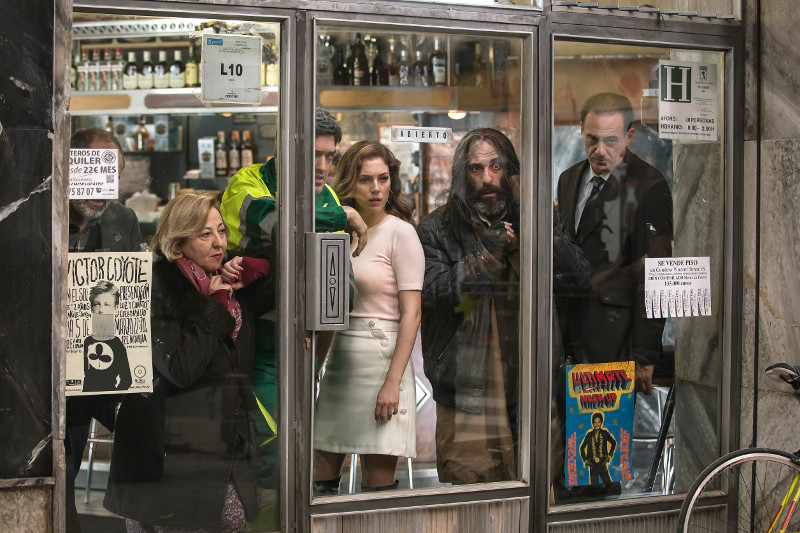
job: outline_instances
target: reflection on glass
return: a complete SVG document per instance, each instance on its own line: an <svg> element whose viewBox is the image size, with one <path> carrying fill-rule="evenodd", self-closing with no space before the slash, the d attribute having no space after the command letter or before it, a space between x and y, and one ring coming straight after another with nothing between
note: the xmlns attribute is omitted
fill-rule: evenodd
<svg viewBox="0 0 800 533"><path fill-rule="evenodd" d="M324 442L341 440L342 436L323 435L328 417L326 379L340 383L342 367L335 360L350 349L350 337L360 332L337 333L322 373L315 425L316 495L361 492L365 487L396 486L400 489L443 486L449 484L519 479L517 461L519 428L517 420L519 351L518 346L519 268L515 246L519 238L518 185L520 128L520 40L468 35L395 31L389 34L362 28L319 27L320 42L335 47L333 85L318 76L315 85L319 105L333 111L344 133L325 181L330 184L342 178L344 154L364 140L385 144L399 162L399 185L424 248L426 273L422 290L422 329L410 353L415 417L415 447L394 453L390 469L395 476L378 485L373 479L370 452ZM357 33L373 49L366 58L372 69L369 85L354 86L338 71L348 72ZM419 126L452 129L446 143L398 142L391 139L391 126ZM376 389L371 400L364 399L361 408L370 411L363 425L375 426ZM452 353L468 353L472 361L456 370ZM317 335L317 350L322 358L328 351L328 338ZM359 288L350 322L364 304ZM382 378L371 380L379 389L387 375L384 369ZM415 72L429 78L415 86ZM334 451L332 465L322 451ZM474 69L481 66L478 87ZM488 179L481 181L479 166ZM374 241L368 238L367 253ZM356 271L356 288L361 285Z"/></svg>
<svg viewBox="0 0 800 533"><path fill-rule="evenodd" d="M645 294L645 258L711 256L713 286L719 287L721 268L721 145L718 140L699 143L687 136L679 140L659 132L659 106L657 96L658 59L698 60L689 53L640 48L609 45L585 59L574 53L582 49L582 43L558 42L556 48L554 158L556 200L554 241L565 237L578 246L590 271L585 283L581 271L572 275L554 251L554 294L556 298L554 338L562 340L563 349L554 350L553 416L561 430L553 434L551 465L556 504L636 494L671 493L681 476L691 476L688 466L715 447L718 433L716 417L708 415L719 405L717 377L720 353L714 350L706 354L704 372L694 373L696 353L692 348L719 335L720 318L668 318L647 312ZM682 217L701 217L706 224L703 236L685 229ZM701 183L718 193L694 198L688 182ZM702 391L706 403L702 411L689 398ZM632 418L625 421L624 401L635 405ZM685 149L695 157L678 161L675 152ZM635 362L635 371L620 371L625 360ZM702 60L719 65L719 56L708 53ZM712 109L721 106L722 94L716 94ZM682 382L677 394L673 394L674 383ZM581 365L567 375L568 365ZM697 209L704 202L709 209Z"/></svg>

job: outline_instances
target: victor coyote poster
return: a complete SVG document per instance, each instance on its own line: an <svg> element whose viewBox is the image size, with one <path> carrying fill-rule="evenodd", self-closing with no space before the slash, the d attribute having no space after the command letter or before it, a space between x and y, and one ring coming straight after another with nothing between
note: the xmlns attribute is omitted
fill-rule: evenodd
<svg viewBox="0 0 800 533"><path fill-rule="evenodd" d="M630 480L632 475L630 461L634 398L634 362L567 365L566 428L565 478L566 486L592 485Z"/></svg>
<svg viewBox="0 0 800 533"><path fill-rule="evenodd" d="M150 298L152 259L151 253L96 252L68 254L68 282L66 336L66 396L145 392L152 392L152 373L150 315Z"/></svg>

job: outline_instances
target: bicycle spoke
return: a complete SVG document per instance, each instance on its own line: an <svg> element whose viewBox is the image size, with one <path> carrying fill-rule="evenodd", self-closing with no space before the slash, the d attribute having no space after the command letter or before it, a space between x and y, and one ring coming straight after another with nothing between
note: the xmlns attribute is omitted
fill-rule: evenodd
<svg viewBox="0 0 800 533"><path fill-rule="evenodd" d="M800 468L792 457L784 452L768 450L741 450L719 459L707 469L694 484L681 512L681 524L686 524L685 533L734 531L752 533L776 533L780 531L793 532L800 530L800 513L795 513L800 494ZM723 506L704 510L700 508L710 500L705 496L715 494L718 500L721 493L729 494Z"/></svg>

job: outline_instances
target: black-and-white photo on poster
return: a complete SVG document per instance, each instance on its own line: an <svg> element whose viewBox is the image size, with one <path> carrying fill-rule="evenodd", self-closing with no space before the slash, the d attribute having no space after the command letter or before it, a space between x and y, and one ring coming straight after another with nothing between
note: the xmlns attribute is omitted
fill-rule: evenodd
<svg viewBox="0 0 800 533"><path fill-rule="evenodd" d="M145 392L152 392L152 368L150 322L150 293L152 274L152 254L145 252L134 253L116 252L68 253L68 278L66 348L66 396Z"/></svg>

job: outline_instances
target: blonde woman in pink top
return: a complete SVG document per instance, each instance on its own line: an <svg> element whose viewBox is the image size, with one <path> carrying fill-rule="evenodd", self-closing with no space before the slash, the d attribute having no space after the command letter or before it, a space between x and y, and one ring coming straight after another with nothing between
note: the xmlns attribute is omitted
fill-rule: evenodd
<svg viewBox="0 0 800 533"><path fill-rule="evenodd" d="M395 470L399 457L415 457L415 395L414 372L410 357L421 319L421 292L425 266L424 253L414 228L410 223L411 211L401 191L399 162L385 146L375 142L361 141L353 145L341 158L334 188L342 203L356 209L368 226L366 248L352 262L356 289L349 330L336 333L319 388L314 427L314 491L316 495L336 495L346 454L359 453L362 467L362 491L396 489Z"/></svg>

